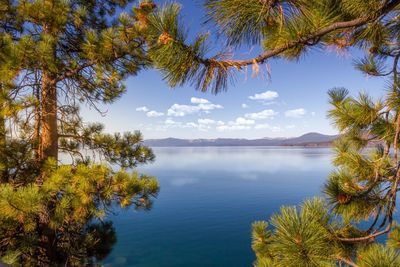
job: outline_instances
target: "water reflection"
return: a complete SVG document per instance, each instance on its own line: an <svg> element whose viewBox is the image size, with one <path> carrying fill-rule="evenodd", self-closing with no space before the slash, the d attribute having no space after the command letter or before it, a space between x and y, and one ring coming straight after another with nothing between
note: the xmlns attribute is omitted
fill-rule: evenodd
<svg viewBox="0 0 400 267"><path fill-rule="evenodd" d="M143 212L136 214L136 210L119 210L105 222L91 221L83 225L72 225L58 236L58 242L55 248L56 260L52 262L52 266L94 266L100 265L116 267L141 266L146 267L169 266L250 266L255 257L250 248L250 226L253 221L266 219L283 204L297 204L303 199L320 193L320 188L330 170L332 153L330 149L296 148L234 147L210 148L156 148L156 163L139 167L139 172L156 176L161 184L161 192L151 212ZM25 245L30 243L31 235L20 239ZM35 262L25 262L21 266L38 266ZM37 249L32 241L31 251Z"/></svg>
<svg viewBox="0 0 400 267"><path fill-rule="evenodd" d="M305 198L320 194L321 187L332 167L331 163L332 153L330 149L318 148L228 147L216 147L200 148L155 148L156 163L140 167L140 172L156 176L160 183L161 191L151 212L143 213L138 216L129 211L121 210L116 217L110 217L114 222L117 232L118 241L111 253L102 263L108 267L120 267L209 266L251 266L255 256L251 249L251 222L266 219L282 205L298 204Z"/></svg>
<svg viewBox="0 0 400 267"><path fill-rule="evenodd" d="M211 147L189 148L155 148L155 152L158 156L155 164L147 166L141 169L148 169L152 171L163 170L192 170L198 172L222 171L259 172L275 173L285 169L295 169L298 171L308 171L316 168L325 170L326 166L308 164L314 159L321 159L321 157L331 157L331 148L315 148L271 147Z"/></svg>

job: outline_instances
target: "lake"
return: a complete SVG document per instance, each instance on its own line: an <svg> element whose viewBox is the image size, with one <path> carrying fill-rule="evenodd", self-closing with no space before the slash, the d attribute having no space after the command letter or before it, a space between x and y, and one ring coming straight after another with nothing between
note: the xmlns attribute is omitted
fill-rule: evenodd
<svg viewBox="0 0 400 267"><path fill-rule="evenodd" d="M156 160L153 164L139 167L139 171L157 177L162 187L151 211L136 211L132 209L118 211L117 215L111 217L117 232L118 240L111 253L103 263L107 266L228 266L251 266L255 258L251 248L251 223L257 220L266 220L283 205L296 205L305 198L320 195L323 183L332 169L331 160L334 152L328 148L242 147L208 147L206 148L155 148Z"/></svg>

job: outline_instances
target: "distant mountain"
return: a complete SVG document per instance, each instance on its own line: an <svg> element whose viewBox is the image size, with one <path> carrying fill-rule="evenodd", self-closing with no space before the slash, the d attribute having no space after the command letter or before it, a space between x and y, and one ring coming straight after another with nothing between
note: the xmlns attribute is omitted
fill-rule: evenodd
<svg viewBox="0 0 400 267"><path fill-rule="evenodd" d="M153 139L145 140L145 144L151 147L196 147L219 146L296 146L317 147L321 147L330 146L333 140L335 140L339 135L325 135L318 133L308 133L301 136L292 138L273 138L251 139L253 140L245 139L226 138L210 139L181 139L173 138L157 139Z"/></svg>
<svg viewBox="0 0 400 267"><path fill-rule="evenodd" d="M333 140L337 139L340 136L336 135L324 135L319 133L311 132L295 138L291 138L284 140L282 145L302 145L323 144L331 144Z"/></svg>

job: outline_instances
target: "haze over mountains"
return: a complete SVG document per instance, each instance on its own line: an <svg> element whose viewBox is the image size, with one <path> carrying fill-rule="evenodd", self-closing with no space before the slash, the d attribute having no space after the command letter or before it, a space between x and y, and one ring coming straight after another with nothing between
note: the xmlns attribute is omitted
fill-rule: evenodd
<svg viewBox="0 0 400 267"><path fill-rule="evenodd" d="M321 147L330 146L333 140L335 140L339 135L326 135L318 133L308 133L301 136L292 138L277 138L247 139L226 138L210 139L181 139L173 138L157 139L153 139L145 140L145 144L152 147L196 147L219 146L296 146L317 147Z"/></svg>

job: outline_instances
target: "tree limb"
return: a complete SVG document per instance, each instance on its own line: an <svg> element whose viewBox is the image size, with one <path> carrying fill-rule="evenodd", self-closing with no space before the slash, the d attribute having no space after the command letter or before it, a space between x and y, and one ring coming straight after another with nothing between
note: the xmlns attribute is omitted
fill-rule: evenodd
<svg viewBox="0 0 400 267"><path fill-rule="evenodd" d="M265 52L254 58L245 60L231 60L219 61L219 63L225 66L230 67L228 66L239 68L245 66L251 65L257 63L263 63L267 59L277 55L300 44L308 44L309 41L323 36L327 34L336 30L349 28L361 26L369 22L371 22L390 11L400 4L400 0L395 0L385 5L377 12L369 16L363 17L348 21L338 22L332 24L306 36L302 37L295 41L290 42L287 44Z"/></svg>

